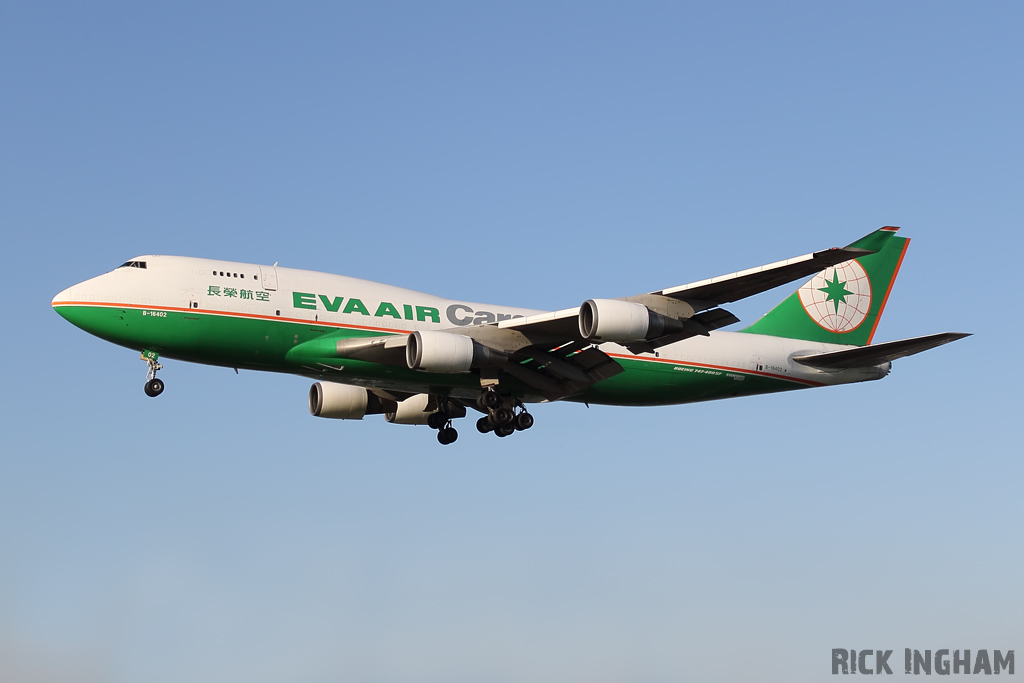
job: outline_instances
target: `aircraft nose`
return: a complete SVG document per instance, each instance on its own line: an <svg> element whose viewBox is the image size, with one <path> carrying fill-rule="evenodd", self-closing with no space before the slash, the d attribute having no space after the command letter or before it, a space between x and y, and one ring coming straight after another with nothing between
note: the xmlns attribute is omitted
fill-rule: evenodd
<svg viewBox="0 0 1024 683"><path fill-rule="evenodd" d="M67 320L71 320L68 317L69 306L61 305L75 300L73 294L74 287L68 287L54 296L51 302L51 305L57 313Z"/></svg>
<svg viewBox="0 0 1024 683"><path fill-rule="evenodd" d="M73 287L70 287L63 290L54 296L51 302L51 307L57 307L60 303L69 301L73 300L71 294Z"/></svg>

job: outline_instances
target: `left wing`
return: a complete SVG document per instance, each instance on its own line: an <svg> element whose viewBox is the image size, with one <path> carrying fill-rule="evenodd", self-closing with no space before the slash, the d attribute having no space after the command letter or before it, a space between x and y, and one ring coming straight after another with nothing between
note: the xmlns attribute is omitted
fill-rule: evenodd
<svg viewBox="0 0 1024 683"><path fill-rule="evenodd" d="M462 327L431 333L435 335L442 333L465 335L498 353L486 367L478 368L482 385L492 383L507 374L549 400L557 400L576 393L595 383L623 372L623 368L612 358L586 341L543 343L518 343L513 335L507 335L513 342L499 346L494 335L484 335L491 343L480 342L476 339L481 331L497 331L493 326L478 326L468 328ZM327 335L293 347L287 355L290 360L315 373L340 371L339 359L352 359L400 367L408 367L406 351L412 335L396 334L383 336L356 338L339 338Z"/></svg>

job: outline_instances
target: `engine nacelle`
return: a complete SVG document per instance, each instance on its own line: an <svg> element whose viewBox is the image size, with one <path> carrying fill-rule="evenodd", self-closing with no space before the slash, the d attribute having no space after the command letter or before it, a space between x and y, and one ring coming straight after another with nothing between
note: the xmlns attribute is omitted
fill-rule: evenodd
<svg viewBox="0 0 1024 683"><path fill-rule="evenodd" d="M425 412L430 398L428 394L416 394L396 404L395 412L385 412L384 417L387 422L396 424L419 425L427 424L429 416L435 411Z"/></svg>
<svg viewBox="0 0 1024 683"><path fill-rule="evenodd" d="M358 387L328 382L317 382L311 386L309 394L309 409L312 416L327 418L360 420L367 414L378 414L384 411L379 399L365 389Z"/></svg>
<svg viewBox="0 0 1024 683"><path fill-rule="evenodd" d="M623 300L592 299L587 301L581 306L579 316L579 327L581 335L590 341L609 342L628 342L648 340L683 331L684 327L682 321L659 314L640 304Z"/></svg>
<svg viewBox="0 0 1024 683"><path fill-rule="evenodd" d="M419 425L428 424L429 416L439 411L436 403L432 410L427 411L431 397L426 394L416 394L400 402L386 404L384 415L386 421L395 424ZM461 418L466 416L467 412L465 406L448 400L442 397L435 397L444 407L444 411L448 418Z"/></svg>
<svg viewBox="0 0 1024 683"><path fill-rule="evenodd" d="M508 360L506 355L463 335L437 331L416 331L409 336L406 347L406 358L408 367L412 369L444 374L467 372L472 369L502 365Z"/></svg>

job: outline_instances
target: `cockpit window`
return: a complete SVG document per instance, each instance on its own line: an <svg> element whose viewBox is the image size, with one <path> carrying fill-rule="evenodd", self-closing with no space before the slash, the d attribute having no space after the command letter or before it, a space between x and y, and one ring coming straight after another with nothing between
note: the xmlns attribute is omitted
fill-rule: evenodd
<svg viewBox="0 0 1024 683"><path fill-rule="evenodd" d="M125 268L129 267L146 269L147 265L145 261L127 261L118 268Z"/></svg>

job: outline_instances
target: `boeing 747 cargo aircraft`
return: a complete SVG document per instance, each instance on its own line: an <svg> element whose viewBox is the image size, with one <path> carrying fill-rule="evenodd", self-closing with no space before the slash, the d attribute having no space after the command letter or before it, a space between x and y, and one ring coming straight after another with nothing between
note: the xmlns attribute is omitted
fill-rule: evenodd
<svg viewBox="0 0 1024 683"><path fill-rule="evenodd" d="M846 247L830 249L702 281L615 299L590 299L577 307L549 312L455 300L344 276L272 266L175 256L140 255L109 272L61 291L51 303L61 316L91 334L141 354L149 369L144 393L154 397L163 392L161 357L239 369L296 374L315 380L309 392L309 412L321 418L354 419L377 413L393 424L430 425L442 445L459 437L452 421L476 410L478 431L505 437L535 424L526 405L561 400L612 405L645 406L677 404L881 379L889 373L891 361L959 339L967 334L945 333L877 344L871 342L910 241L885 226ZM722 306L805 277L812 278L751 326L735 332L719 329L740 321Z"/></svg>

